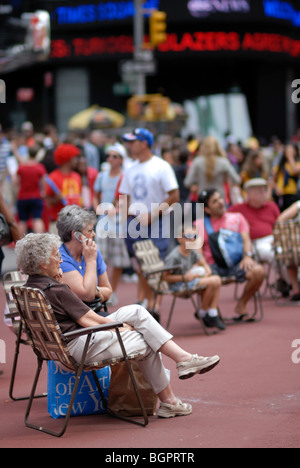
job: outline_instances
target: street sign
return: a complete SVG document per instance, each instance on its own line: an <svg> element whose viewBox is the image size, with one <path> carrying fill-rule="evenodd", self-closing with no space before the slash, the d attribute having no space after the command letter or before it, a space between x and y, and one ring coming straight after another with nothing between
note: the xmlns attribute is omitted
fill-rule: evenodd
<svg viewBox="0 0 300 468"><path fill-rule="evenodd" d="M113 94L116 96L128 96L132 94L130 86L126 83L120 82L121 83L117 83L113 84Z"/></svg>
<svg viewBox="0 0 300 468"><path fill-rule="evenodd" d="M157 62L153 60L154 61L144 61L129 60L125 61L120 62L120 73L123 75L134 74L153 75L157 73Z"/></svg>
<svg viewBox="0 0 300 468"><path fill-rule="evenodd" d="M137 61L149 61L147 62L153 61L154 57L154 55L152 51L150 50L136 50L134 53L134 59Z"/></svg>

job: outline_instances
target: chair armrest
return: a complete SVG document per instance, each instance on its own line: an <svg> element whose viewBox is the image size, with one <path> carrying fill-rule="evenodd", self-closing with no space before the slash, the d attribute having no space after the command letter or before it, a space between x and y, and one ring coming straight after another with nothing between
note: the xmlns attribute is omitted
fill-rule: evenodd
<svg viewBox="0 0 300 468"><path fill-rule="evenodd" d="M123 327L123 323L121 322L113 322L109 323L93 327L83 328L69 332L66 333L62 335L65 340L66 341L70 341L77 338L81 336L87 335L95 333L102 331L106 331L112 329Z"/></svg>
<svg viewBox="0 0 300 468"><path fill-rule="evenodd" d="M17 310L16 312L10 312L6 314L5 313L5 318L14 318L19 317L20 319L20 314Z"/></svg>
<svg viewBox="0 0 300 468"><path fill-rule="evenodd" d="M155 274L162 273L175 270L180 270L181 274L182 272L182 267L180 266L174 266L172 267L164 267L153 271L149 273L144 273L145 277L147 277Z"/></svg>

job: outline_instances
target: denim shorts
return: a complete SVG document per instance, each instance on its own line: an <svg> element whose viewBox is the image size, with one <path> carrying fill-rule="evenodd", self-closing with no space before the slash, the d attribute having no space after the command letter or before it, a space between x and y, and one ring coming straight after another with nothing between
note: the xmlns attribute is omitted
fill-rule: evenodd
<svg viewBox="0 0 300 468"><path fill-rule="evenodd" d="M225 268L221 267L216 264L212 264L214 265L210 265L211 271L212 269L212 274L217 275L221 277L235 277L235 278L238 283L242 283L245 282L246 278L246 274L245 270L240 268L240 264L238 264L230 268Z"/></svg>

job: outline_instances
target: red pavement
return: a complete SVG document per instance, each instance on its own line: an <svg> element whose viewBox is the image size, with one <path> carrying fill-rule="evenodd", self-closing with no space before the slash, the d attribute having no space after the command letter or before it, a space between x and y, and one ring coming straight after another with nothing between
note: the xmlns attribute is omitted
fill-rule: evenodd
<svg viewBox="0 0 300 468"><path fill-rule="evenodd" d="M72 418L65 435L60 440L27 428L23 425L26 402L13 402L7 397L14 347L14 337L0 320L0 339L5 340L7 349L7 363L3 365L4 375L0 376L0 448L46 447L76 448L175 448L179 451L189 448L300 448L300 365L292 363L292 342L300 337L300 307L277 307L273 299L265 298L264 303L264 320L259 323L229 326L225 332L208 337L203 334L199 323L195 321L189 301L178 301L171 329L178 344L190 351L206 355L217 354L221 355L221 364L210 373L183 382L177 378L175 366L168 358L163 361L171 371L171 382L176 394L184 400L193 404L193 412L191 416L166 420L151 417L147 428L142 428L112 419L105 415ZM17 395L29 391L35 366L35 357L30 349L23 347L17 378ZM58 421L52 421L46 412L46 400L36 400L34 404L34 419L57 427ZM122 298L120 306L131 303L136 299L136 285L121 284L117 295ZM232 286L223 288L221 307L224 315L231 315L234 305ZM166 323L169 300L163 299L162 323ZM46 375L44 373L40 391L46 391ZM0 298L3 303L3 292Z"/></svg>

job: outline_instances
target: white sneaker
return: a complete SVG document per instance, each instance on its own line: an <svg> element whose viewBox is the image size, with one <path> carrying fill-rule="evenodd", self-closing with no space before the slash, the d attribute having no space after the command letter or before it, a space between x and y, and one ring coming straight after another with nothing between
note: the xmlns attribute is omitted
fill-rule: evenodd
<svg viewBox="0 0 300 468"><path fill-rule="evenodd" d="M181 362L176 365L178 371L178 375L179 379L184 380L192 377L196 374L203 374L213 369L220 361L220 357L216 355L212 357L200 357L196 354L193 354L191 360L186 362Z"/></svg>
<svg viewBox="0 0 300 468"><path fill-rule="evenodd" d="M126 283L128 284L131 283L138 283L138 276L135 274L130 275L124 274L121 276L121 280Z"/></svg>
<svg viewBox="0 0 300 468"><path fill-rule="evenodd" d="M188 415L192 413L192 405L188 404L189 403L184 403L179 399L177 397L177 401L175 405L173 405L161 402L159 409L157 411L157 416L161 418L172 418L178 416L184 416Z"/></svg>

